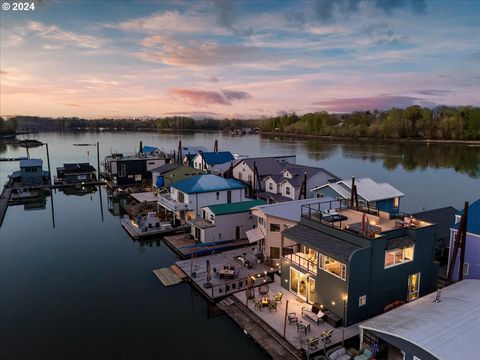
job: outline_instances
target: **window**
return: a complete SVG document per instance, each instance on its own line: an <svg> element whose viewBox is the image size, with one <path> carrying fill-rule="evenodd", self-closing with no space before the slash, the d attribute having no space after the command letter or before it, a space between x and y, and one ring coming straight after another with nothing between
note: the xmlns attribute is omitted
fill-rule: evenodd
<svg viewBox="0 0 480 360"><path fill-rule="evenodd" d="M258 224L262 226L264 225L264 219L260 217L258 217Z"/></svg>
<svg viewBox="0 0 480 360"><path fill-rule="evenodd" d="M417 273L410 275L408 278L408 295L407 300L410 301L417 299L419 296L420 275L420 274L421 273Z"/></svg>
<svg viewBox="0 0 480 360"><path fill-rule="evenodd" d="M126 170L126 164L122 163L121 165L120 163L120 169L122 170Z"/></svg>
<svg viewBox="0 0 480 360"><path fill-rule="evenodd" d="M359 299L359 307L362 306L364 306L366 303L366 295L362 295L364 296L360 296Z"/></svg>
<svg viewBox="0 0 480 360"><path fill-rule="evenodd" d="M291 194L291 190L289 186L286 186L285 189L286 195L290 195Z"/></svg>
<svg viewBox="0 0 480 360"><path fill-rule="evenodd" d="M270 247L270 257L274 259L279 259L280 257L280 248L278 247Z"/></svg>
<svg viewBox="0 0 480 360"><path fill-rule="evenodd" d="M319 268L333 275L342 279L342 280L346 280L346 265L334 259L320 253L319 258Z"/></svg>
<svg viewBox="0 0 480 360"><path fill-rule="evenodd" d="M269 190L273 191L273 186L272 182L269 182L268 185Z"/></svg>
<svg viewBox="0 0 480 360"><path fill-rule="evenodd" d="M399 203L400 199L399 197L395 197L393 200L393 208L397 208L399 207Z"/></svg>
<svg viewBox="0 0 480 360"><path fill-rule="evenodd" d="M126 171L125 170L121 170L120 172L119 170L119 175L117 176L121 177L125 177L126 175Z"/></svg>
<svg viewBox="0 0 480 360"><path fill-rule="evenodd" d="M271 223L270 226L270 231L273 232L280 232L280 226L279 224L275 224Z"/></svg>
<svg viewBox="0 0 480 360"><path fill-rule="evenodd" d="M325 195L321 193L316 193L316 197L319 198L323 198Z"/></svg>
<svg viewBox="0 0 480 360"><path fill-rule="evenodd" d="M248 183L252 184L252 178L253 178L251 174L249 174L248 177Z"/></svg>
<svg viewBox="0 0 480 360"><path fill-rule="evenodd" d="M409 262L413 260L414 254L414 245L410 245L408 246L402 247L385 251L385 268L387 268Z"/></svg>
<svg viewBox="0 0 480 360"><path fill-rule="evenodd" d="M215 215L211 214L210 215L210 220L213 221L215 220Z"/></svg>
<svg viewBox="0 0 480 360"><path fill-rule="evenodd" d="M202 217L203 219L207 219L206 215L206 211L204 210L202 210Z"/></svg>
<svg viewBox="0 0 480 360"><path fill-rule="evenodd" d="M183 192L179 191L178 190L177 198L178 202L184 203L185 201L185 196Z"/></svg>
<svg viewBox="0 0 480 360"><path fill-rule="evenodd" d="M238 174L238 178L239 180L243 180L243 175L240 171Z"/></svg>
<svg viewBox="0 0 480 360"><path fill-rule="evenodd" d="M141 181L142 179L142 175L140 174L136 174L135 177L135 181Z"/></svg>
<svg viewBox="0 0 480 360"><path fill-rule="evenodd" d="M288 224L284 224L283 226L284 230L289 228L289 225Z"/></svg>
<svg viewBox="0 0 480 360"><path fill-rule="evenodd" d="M216 192L216 200L219 200L220 196L220 193L218 192Z"/></svg>
<svg viewBox="0 0 480 360"><path fill-rule="evenodd" d="M463 275L469 275L469 263L464 262L463 267Z"/></svg>

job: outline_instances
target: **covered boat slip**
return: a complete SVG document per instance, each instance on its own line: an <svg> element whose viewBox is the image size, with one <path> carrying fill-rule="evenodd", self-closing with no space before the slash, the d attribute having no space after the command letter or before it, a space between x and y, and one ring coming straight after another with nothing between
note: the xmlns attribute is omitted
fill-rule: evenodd
<svg viewBox="0 0 480 360"><path fill-rule="evenodd" d="M480 280L471 279L458 282L442 289L437 299L437 293L432 293L386 313L366 321L360 325L361 331L361 341L366 342L370 335L374 335L391 346L405 352L405 359L419 358L423 360L450 359L476 359L480 358L478 343L480 336Z"/></svg>

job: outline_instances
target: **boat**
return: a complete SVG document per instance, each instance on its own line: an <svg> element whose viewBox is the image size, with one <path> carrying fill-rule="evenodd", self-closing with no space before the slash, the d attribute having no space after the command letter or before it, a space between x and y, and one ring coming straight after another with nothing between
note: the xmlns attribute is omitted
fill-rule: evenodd
<svg viewBox="0 0 480 360"><path fill-rule="evenodd" d="M16 144L21 147L27 148L27 147L29 148L42 146L43 144L42 142L35 139L25 139L23 140L18 140Z"/></svg>

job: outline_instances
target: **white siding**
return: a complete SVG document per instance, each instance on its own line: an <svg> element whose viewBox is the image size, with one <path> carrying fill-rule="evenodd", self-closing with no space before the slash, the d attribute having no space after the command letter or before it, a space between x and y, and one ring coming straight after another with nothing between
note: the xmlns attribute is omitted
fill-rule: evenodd
<svg viewBox="0 0 480 360"><path fill-rule="evenodd" d="M246 239L246 231L251 230L256 223L256 218L247 212L243 212L241 213L219 215L215 216L215 226L209 228L203 229L202 234L201 242L212 242L222 240L234 240L236 237L236 227L240 226L240 239ZM207 216L211 215L209 212Z"/></svg>
<svg viewBox="0 0 480 360"><path fill-rule="evenodd" d="M146 167L147 171L149 171L163 165L165 165L165 159L146 159Z"/></svg>
<svg viewBox="0 0 480 360"><path fill-rule="evenodd" d="M313 188L327 184L329 182L325 182L325 174L322 172L318 172L318 173L311 177L307 179L307 198L312 198L316 196L314 192L311 191Z"/></svg>
<svg viewBox="0 0 480 360"><path fill-rule="evenodd" d="M279 185L277 185L277 183L271 179L268 179L264 182L266 183L265 187L265 191L267 192L274 193L279 193L279 189L280 189ZM271 191L270 186L271 184L272 189Z"/></svg>
<svg viewBox="0 0 480 360"><path fill-rule="evenodd" d="M294 200L298 199L298 194L299 188L297 189L290 184L289 182L286 182L282 184L281 189L281 193L282 195L291 199ZM290 188L290 194L287 194L287 187Z"/></svg>

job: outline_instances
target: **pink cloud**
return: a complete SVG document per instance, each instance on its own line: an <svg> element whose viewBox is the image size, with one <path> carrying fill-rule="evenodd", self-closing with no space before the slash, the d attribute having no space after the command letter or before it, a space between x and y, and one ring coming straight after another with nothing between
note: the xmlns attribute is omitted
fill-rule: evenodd
<svg viewBox="0 0 480 360"><path fill-rule="evenodd" d="M194 106L205 106L217 104L221 105L225 105L229 106L232 105L232 101L243 100L249 99L251 96L247 93L242 91L224 90L220 91L222 92L188 89L171 89L170 93L176 97L181 99Z"/></svg>

